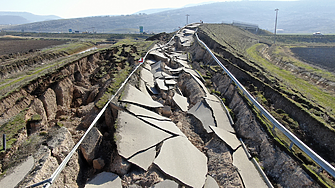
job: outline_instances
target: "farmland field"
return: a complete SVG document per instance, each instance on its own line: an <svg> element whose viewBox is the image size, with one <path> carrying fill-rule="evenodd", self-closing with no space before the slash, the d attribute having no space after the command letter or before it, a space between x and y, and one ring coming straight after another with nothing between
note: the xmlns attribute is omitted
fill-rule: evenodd
<svg viewBox="0 0 335 188"><path fill-rule="evenodd" d="M335 47L297 47L295 48L291 48L291 51L301 60L309 63L316 66L319 66L329 71L335 72Z"/></svg>
<svg viewBox="0 0 335 188"><path fill-rule="evenodd" d="M50 46L63 44L67 42L67 40L58 40L34 39L26 39L6 38L0 38L0 56L15 53L23 53L27 52L31 50L35 50L45 48Z"/></svg>

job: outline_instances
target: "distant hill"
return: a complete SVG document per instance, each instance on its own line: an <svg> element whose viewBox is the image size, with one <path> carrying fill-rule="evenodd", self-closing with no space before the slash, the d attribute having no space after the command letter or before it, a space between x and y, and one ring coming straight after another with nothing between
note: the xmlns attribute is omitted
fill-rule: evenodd
<svg viewBox="0 0 335 188"><path fill-rule="evenodd" d="M0 15L0 25L13 25L20 24L29 23L29 21L23 17L22 16L10 15Z"/></svg>
<svg viewBox="0 0 335 188"><path fill-rule="evenodd" d="M20 24L24 24L28 23L44 21L49 20L61 19L60 17L52 15L35 15L31 13L25 12L10 12L0 11L0 25L4 25L13 24L11 25Z"/></svg>
<svg viewBox="0 0 335 188"><path fill-rule="evenodd" d="M278 33L304 33L309 34L320 31L324 34L335 33L335 14L333 13L335 8L335 1L331 0L321 0L319 1L305 0L299 1L234 1L222 2L168 10L160 12L148 14L138 14L119 16L103 16L69 19L64 19L40 22L26 24L5 28L8 30L23 31L58 32L66 32L70 29L78 31L88 31L118 33L130 33L139 32L139 26L143 26L145 32L153 33L164 32L172 32L185 25L186 21L186 14L190 15L188 19L189 23L194 22L198 22L202 20L206 23L232 23L233 21L250 23L258 25L261 28L274 32L275 10L277 7L279 9L278 18Z"/></svg>
<svg viewBox="0 0 335 188"><path fill-rule="evenodd" d="M170 10L172 10L175 8L161 8L157 9L148 9L139 11L133 14L150 14L157 13Z"/></svg>

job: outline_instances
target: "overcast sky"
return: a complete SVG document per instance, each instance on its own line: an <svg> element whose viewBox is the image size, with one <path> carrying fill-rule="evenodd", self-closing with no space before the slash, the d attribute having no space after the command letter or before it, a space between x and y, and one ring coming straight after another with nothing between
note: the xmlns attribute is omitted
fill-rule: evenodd
<svg viewBox="0 0 335 188"><path fill-rule="evenodd" d="M39 15L55 15L64 18L72 18L93 16L106 15L121 15L132 14L141 10L161 8L180 8L186 5L200 3L204 2L225 1L233 1L231 0L170 0L166 1L152 0L1 0L0 11L11 11L28 12Z"/></svg>

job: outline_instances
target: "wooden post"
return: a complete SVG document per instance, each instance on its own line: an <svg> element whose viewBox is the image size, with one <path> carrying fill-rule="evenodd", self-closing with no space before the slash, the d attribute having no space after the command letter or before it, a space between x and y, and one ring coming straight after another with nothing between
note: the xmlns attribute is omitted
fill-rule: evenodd
<svg viewBox="0 0 335 188"><path fill-rule="evenodd" d="M6 134L3 134L3 150L6 150Z"/></svg>

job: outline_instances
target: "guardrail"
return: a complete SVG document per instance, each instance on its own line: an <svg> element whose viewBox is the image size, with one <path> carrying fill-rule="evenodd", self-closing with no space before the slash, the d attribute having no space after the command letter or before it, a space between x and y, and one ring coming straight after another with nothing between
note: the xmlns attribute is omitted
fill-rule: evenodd
<svg viewBox="0 0 335 188"><path fill-rule="evenodd" d="M196 37L198 42L204 46L213 58L217 63L231 79L236 85L243 93L243 95L247 97L260 112L263 115L274 125L274 127L281 131L291 142L290 148L292 148L293 144L294 144L298 147L305 153L322 168L328 172L331 176L335 177L335 168L316 153L300 140L292 133L288 130L279 122L265 109L261 106L258 102L244 87L229 71L217 58L211 51L204 42L200 40L197 34L195 34Z"/></svg>

